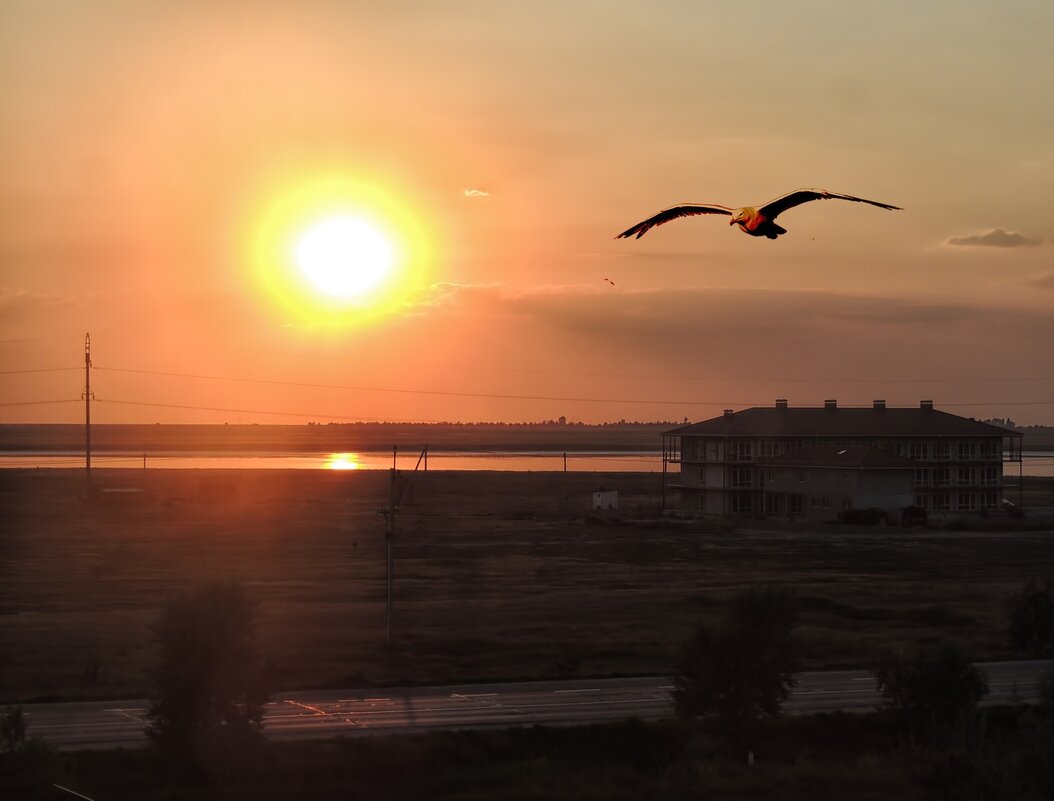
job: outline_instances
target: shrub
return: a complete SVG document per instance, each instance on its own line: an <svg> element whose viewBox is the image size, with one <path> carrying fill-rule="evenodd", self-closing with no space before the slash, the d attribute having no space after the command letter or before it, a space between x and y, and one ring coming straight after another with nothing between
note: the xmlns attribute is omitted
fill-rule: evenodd
<svg viewBox="0 0 1054 801"><path fill-rule="evenodd" d="M1042 583L1033 577L1029 579L1019 592L1010 598L1009 605L1009 636L1014 647L1038 657L1049 657L1054 655L1054 588L1049 573Z"/></svg>
<svg viewBox="0 0 1054 801"><path fill-rule="evenodd" d="M924 735L954 725L974 716L979 702L988 694L987 680L962 650L948 642L934 650L920 653L911 657L888 657L881 662L875 671L877 684L886 706L902 729L914 735Z"/></svg>
<svg viewBox="0 0 1054 801"><path fill-rule="evenodd" d="M795 621L794 595L791 591L769 587L762 590L752 590L736 597L727 618L715 629L700 624L691 641L686 646L674 677L673 701L678 715L684 717L716 715L729 745L738 748L745 746L758 719L765 716L776 716L794 685L798 665L792 633Z"/></svg>
<svg viewBox="0 0 1054 801"><path fill-rule="evenodd" d="M269 696L261 663L256 650L254 625L255 609L240 585L228 583L206 585L176 597L164 608L155 632L160 648L160 661L154 673L156 686L149 717L151 739L164 750L184 756L197 756L205 749L215 751L227 744L237 744L259 734L264 705Z"/></svg>

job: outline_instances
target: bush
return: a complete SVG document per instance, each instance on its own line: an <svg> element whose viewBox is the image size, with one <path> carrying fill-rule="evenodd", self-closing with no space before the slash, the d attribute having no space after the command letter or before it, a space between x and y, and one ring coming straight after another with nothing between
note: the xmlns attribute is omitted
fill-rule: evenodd
<svg viewBox="0 0 1054 801"><path fill-rule="evenodd" d="M156 690L149 713L149 734L154 743L170 753L185 756L196 756L235 747L259 735L264 705L269 695L262 666L256 650L254 625L255 609L239 584L209 584L176 597L164 609L155 631L160 649L160 661L154 673Z"/></svg>
<svg viewBox="0 0 1054 801"><path fill-rule="evenodd" d="M1019 592L1010 598L1009 605L1009 634L1012 645L1016 648L1038 657L1049 657L1054 655L1054 588L1049 573L1042 583L1033 577L1029 579Z"/></svg>
<svg viewBox="0 0 1054 801"><path fill-rule="evenodd" d="M978 703L989 693L986 679L965 653L953 644L947 643L932 651L920 653L912 657L888 657L881 662L875 671L877 684L886 706L902 729L913 735L928 736L975 717Z"/></svg>
<svg viewBox="0 0 1054 801"><path fill-rule="evenodd" d="M0 715L0 754L13 753L24 747L26 740L26 727L25 716L20 706L16 705L8 705Z"/></svg>
<svg viewBox="0 0 1054 801"><path fill-rule="evenodd" d="M764 716L776 716L794 685L798 665L792 633L795 621L794 595L791 591L769 587L762 590L752 590L737 596L727 617L715 630L701 624L685 648L674 678L673 699L678 716L685 717L716 715L728 744L735 748L745 747L758 719Z"/></svg>

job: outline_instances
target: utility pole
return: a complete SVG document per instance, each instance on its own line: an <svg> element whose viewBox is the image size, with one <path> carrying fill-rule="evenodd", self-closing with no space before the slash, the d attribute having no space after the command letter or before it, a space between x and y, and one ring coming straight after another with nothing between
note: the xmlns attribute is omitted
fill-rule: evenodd
<svg viewBox="0 0 1054 801"><path fill-rule="evenodd" d="M563 500L565 509L568 503L567 469L567 453L566 450L563 454L563 482L564 498Z"/></svg>
<svg viewBox="0 0 1054 801"><path fill-rule="evenodd" d="M85 437L86 477L90 482L91 474L91 427L90 404L93 397L90 386L90 372L91 366L90 343L90 333L86 333L85 338L85 387L82 397L85 402Z"/></svg>
<svg viewBox="0 0 1054 801"><path fill-rule="evenodd" d="M391 647L391 642L393 606L394 561L393 557L394 531L396 512L403 495L408 487L408 483L404 484L402 494L398 489L398 474L396 469L397 447L393 447L393 465L390 471L389 505L381 510L385 518L386 560L386 646ZM416 476L423 460L427 468L427 446L425 446L411 475L410 482Z"/></svg>
<svg viewBox="0 0 1054 801"><path fill-rule="evenodd" d="M394 465L390 470L390 487L389 504L385 511L386 567L386 645L390 647L391 641L393 588L393 542L396 505L396 490L397 476L396 469ZM394 464L394 449L393 451L393 466Z"/></svg>

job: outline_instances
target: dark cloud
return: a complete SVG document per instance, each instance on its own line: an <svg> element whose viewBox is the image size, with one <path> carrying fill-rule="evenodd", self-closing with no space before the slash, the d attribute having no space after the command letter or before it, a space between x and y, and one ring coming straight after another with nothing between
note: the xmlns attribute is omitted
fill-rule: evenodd
<svg viewBox="0 0 1054 801"><path fill-rule="evenodd" d="M531 351L509 361L539 366L537 353L544 354L546 370L584 369L644 375L709 376L716 381L749 381L753 397L785 397L788 381L815 381L841 377L855 381L876 377L984 375L978 364L993 364L1010 374L1049 369L1050 357L1046 343L1054 339L1054 317L1030 309L988 306L974 303L816 290L693 288L615 290L601 283L516 289L501 285L442 285L415 318L422 333L459 325L464 349L491 346L506 350L528 342ZM635 395L662 394L663 387L645 382L632 385ZM613 384L612 393L629 391Z"/></svg>
<svg viewBox="0 0 1054 801"><path fill-rule="evenodd" d="M426 303L433 311L528 318L537 323L571 332L638 341L652 338L736 335L753 337L859 328L925 326L974 318L979 311L969 305L824 291L794 291L688 288L609 292L606 287L587 285L541 287L528 290L512 290L501 285L437 285Z"/></svg>
<svg viewBox="0 0 1054 801"><path fill-rule="evenodd" d="M947 239L944 244L953 246L1010 248L1036 246L1042 244L1042 240L1028 238L1017 232L1007 231L1002 228L996 228L989 231L965 236L955 236Z"/></svg>

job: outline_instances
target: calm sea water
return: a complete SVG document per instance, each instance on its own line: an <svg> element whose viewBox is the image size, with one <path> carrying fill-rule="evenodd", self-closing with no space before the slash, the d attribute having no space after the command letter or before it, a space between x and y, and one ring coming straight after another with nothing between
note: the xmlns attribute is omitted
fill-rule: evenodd
<svg viewBox="0 0 1054 801"><path fill-rule="evenodd" d="M360 452L340 453L161 453L157 454L101 453L92 455L92 466L103 468L190 469L306 469L367 470L390 469L393 465L392 453ZM432 470L543 471L563 471L564 455L558 452L508 453L487 452L428 452L427 467ZM662 472L661 453L635 452L581 452L567 454L566 470L578 472ZM0 468L69 468L84 466L84 453L9 452L0 456ZM413 470L421 457L420 452L407 451L396 456L396 466L401 470Z"/></svg>
<svg viewBox="0 0 1054 801"><path fill-rule="evenodd" d="M311 469L364 470L389 469L393 463L392 453L349 452L345 453L163 453L153 454L103 453L93 454L92 467L154 469ZM429 452L427 468L438 470L541 471L563 471L565 458L561 452L506 453L487 452ZM567 454L566 470L578 472L662 472L661 454L656 452L581 452ZM68 468L84 466L84 453L9 452L0 456L0 468ZM1022 468L1025 475L1054 477L1054 451L1025 454ZM397 455L398 470L413 470L421 453L408 451ZM1019 465L1013 463L1003 466L1006 476L1017 476Z"/></svg>

